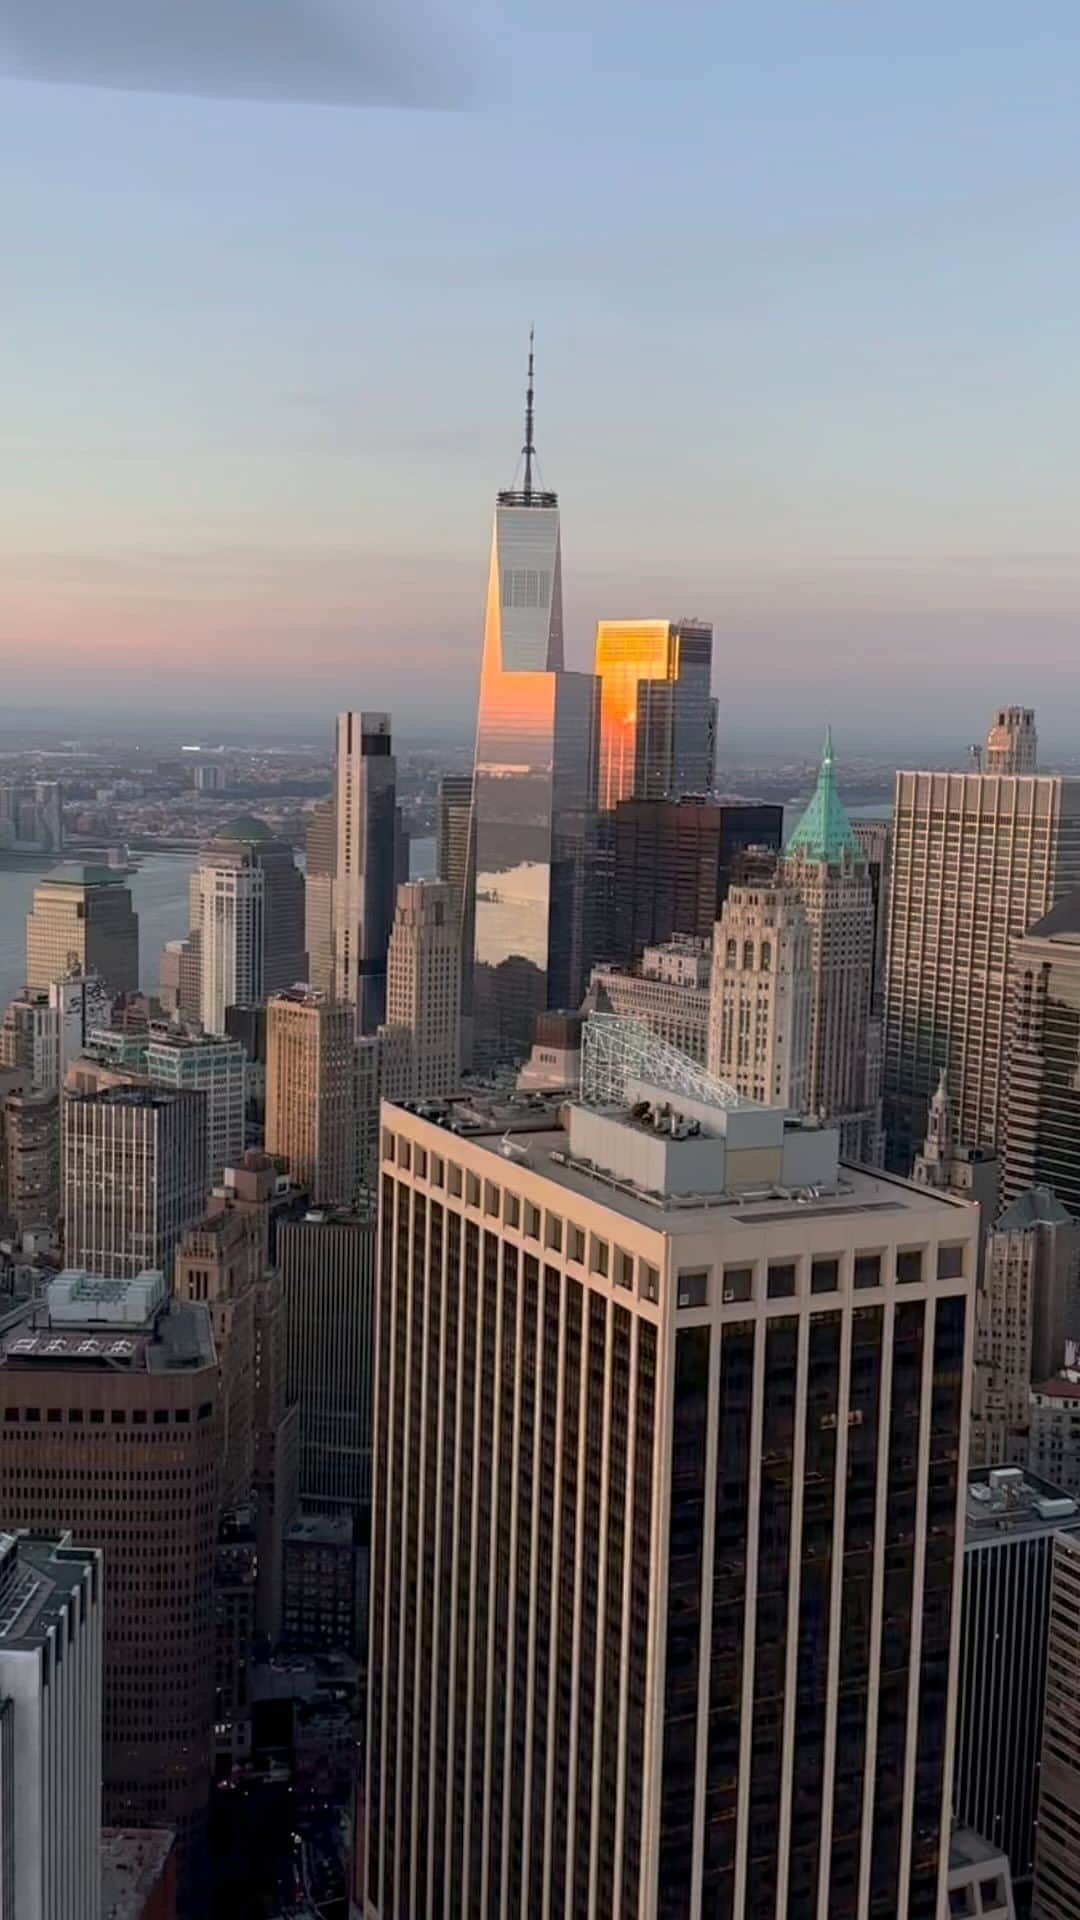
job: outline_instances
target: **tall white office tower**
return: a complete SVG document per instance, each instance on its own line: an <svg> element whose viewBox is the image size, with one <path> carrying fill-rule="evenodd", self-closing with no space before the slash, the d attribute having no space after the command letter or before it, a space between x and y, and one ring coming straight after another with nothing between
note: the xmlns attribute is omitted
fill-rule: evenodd
<svg viewBox="0 0 1080 1920"><path fill-rule="evenodd" d="M968 773L899 772L896 776L892 865L889 890L883 1061L884 1116L890 1163L906 1171L922 1137L926 1111L943 1069L953 1106L957 1139L970 1146L999 1148L1005 1131L1006 1050L1010 1024L1010 944L1080 885L1080 780L1032 773Z"/></svg>
<svg viewBox="0 0 1080 1920"><path fill-rule="evenodd" d="M981 757L981 772L989 774L1028 775L1037 772L1038 756L1038 741L1034 710L1014 706L997 708L989 728Z"/></svg>
<svg viewBox="0 0 1080 1920"><path fill-rule="evenodd" d="M460 927L450 886L440 880L406 882L398 890L396 913L388 951L386 1024L380 1028L382 1096L393 1100L444 1097L457 1090L460 1074Z"/></svg>
<svg viewBox="0 0 1080 1920"><path fill-rule="evenodd" d="M534 484L533 363L530 349L522 486L498 494L492 540L477 725L470 882L475 912L473 993L474 1053L478 1065L497 1066L526 1056L536 1013L578 1005L585 985L584 872L586 844L595 809L599 714L598 683L593 675L564 671L560 530L557 495Z"/></svg>
<svg viewBox="0 0 1080 1920"><path fill-rule="evenodd" d="M708 1070L749 1098L799 1114L807 1111L812 986L811 931L799 890L776 880L730 887L714 935L709 1013Z"/></svg>
<svg viewBox="0 0 1080 1920"><path fill-rule="evenodd" d="M877 1159L880 1137L880 1107L868 1057L875 932L873 891L867 861L836 789L831 729L826 736L815 793L786 845L779 872L786 884L798 890L809 923L812 976L807 1100L809 1109L840 1129L843 1153L868 1163Z"/></svg>
<svg viewBox="0 0 1080 1920"><path fill-rule="evenodd" d="M73 1545L70 1533L50 1536L0 1532L0 1920L99 1920L101 1905L102 1672L103 1567L101 1549Z"/></svg>
<svg viewBox="0 0 1080 1920"><path fill-rule="evenodd" d="M226 1031L226 1010L231 1006L255 1006L264 995L264 946L265 878L262 868L255 864L213 865L207 859L194 876L198 894L198 924L200 932L200 1019L205 1032L222 1036Z"/></svg>
<svg viewBox="0 0 1080 1920"><path fill-rule="evenodd" d="M585 1023L581 1098L519 1103L473 1095L426 1118L420 1106L382 1108L364 1920L447 1913L738 1920L829 1915L831 1920L937 1920L947 1862L977 1213L970 1205L837 1161L837 1133L744 1100L631 1024L610 1016Z"/></svg>
<svg viewBox="0 0 1080 1920"><path fill-rule="evenodd" d="M396 763L392 753L390 716L385 713L345 712L337 716L334 777L335 865L332 894L334 964L333 997L354 1007L358 1033L373 1033L385 1015L387 951L393 915L398 862L398 820L396 802Z"/></svg>

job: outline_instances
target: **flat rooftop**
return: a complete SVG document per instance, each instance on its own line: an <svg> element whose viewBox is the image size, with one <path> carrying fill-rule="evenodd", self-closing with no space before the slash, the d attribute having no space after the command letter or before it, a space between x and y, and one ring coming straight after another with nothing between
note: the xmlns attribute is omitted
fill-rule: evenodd
<svg viewBox="0 0 1080 1920"><path fill-rule="evenodd" d="M12 1369L86 1369L129 1373L193 1372L218 1365L208 1308L202 1303L172 1300L143 1325L103 1325L100 1321L74 1325L70 1319L59 1323L52 1320L47 1305L29 1305L26 1312L0 1329L0 1365Z"/></svg>
<svg viewBox="0 0 1080 1920"><path fill-rule="evenodd" d="M311 1514L300 1516L290 1524L285 1533L285 1544L307 1544L351 1548L353 1544L353 1524L350 1516Z"/></svg>
<svg viewBox="0 0 1080 1920"><path fill-rule="evenodd" d="M162 1878L174 1843L174 1833L167 1828L123 1829L104 1828L101 1832L100 1852L102 1880L101 1920L140 1920L149 1897Z"/></svg>
<svg viewBox="0 0 1080 1920"><path fill-rule="evenodd" d="M73 1546L70 1533L39 1535L20 1532L0 1534L0 1652L24 1650L41 1645L56 1629L77 1590L83 1585L87 1567L97 1559L97 1549Z"/></svg>
<svg viewBox="0 0 1080 1920"><path fill-rule="evenodd" d="M1080 1525L1080 1505L1062 1490L1024 1468L979 1468L969 1471L966 1506L965 1545L967 1549L997 1543L1003 1538L1033 1537Z"/></svg>
<svg viewBox="0 0 1080 1920"><path fill-rule="evenodd" d="M950 1834L949 1847L949 1869L954 1872L969 1867L989 1866L995 1863L1000 1864L1004 1859L1001 1849L994 1846L971 1828L955 1826Z"/></svg>
<svg viewBox="0 0 1080 1920"><path fill-rule="evenodd" d="M922 1221L939 1218L944 1205L970 1215L972 1205L964 1200L876 1170L841 1163L829 1187L786 1188L778 1185L704 1194L666 1194L649 1197L645 1191L569 1154L569 1134L559 1121L568 1106L567 1095L534 1095L522 1100L468 1095L445 1102L400 1103L404 1110L491 1154L493 1181L508 1163L540 1174L568 1195L601 1204L641 1226L669 1234L701 1234L723 1213L724 1225L744 1226L756 1233L760 1226L796 1217L806 1220L861 1215L904 1215L917 1235ZM625 1122L636 1129L640 1125L627 1109ZM393 1130L392 1108L387 1107L386 1125Z"/></svg>

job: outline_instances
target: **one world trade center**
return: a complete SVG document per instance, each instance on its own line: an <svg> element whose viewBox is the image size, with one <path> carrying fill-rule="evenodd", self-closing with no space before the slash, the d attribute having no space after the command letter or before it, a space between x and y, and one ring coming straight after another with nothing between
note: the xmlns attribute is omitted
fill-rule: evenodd
<svg viewBox="0 0 1080 1920"><path fill-rule="evenodd" d="M558 496L536 484L533 400L533 356L531 339L521 486L498 494L492 542L478 711L471 843L473 927L470 931L474 962L471 988L474 1062L483 1069L508 1065L528 1051L537 1012L579 1004L586 973L585 855L595 809L599 703L594 675L565 671Z"/></svg>

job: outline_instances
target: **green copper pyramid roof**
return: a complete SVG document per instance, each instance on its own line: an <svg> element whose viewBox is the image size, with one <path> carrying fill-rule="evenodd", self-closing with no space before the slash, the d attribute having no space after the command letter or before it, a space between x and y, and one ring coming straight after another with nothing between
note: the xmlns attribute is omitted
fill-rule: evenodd
<svg viewBox="0 0 1080 1920"><path fill-rule="evenodd" d="M837 862L844 851L861 858L861 852L846 811L836 790L831 732L829 727L826 735L815 791L800 820L788 839L785 851L789 853L801 852L807 859L830 863Z"/></svg>

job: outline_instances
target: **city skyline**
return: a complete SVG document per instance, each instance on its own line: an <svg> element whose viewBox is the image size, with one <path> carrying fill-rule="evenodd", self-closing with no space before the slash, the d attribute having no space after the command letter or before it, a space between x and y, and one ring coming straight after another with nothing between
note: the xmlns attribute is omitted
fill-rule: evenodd
<svg viewBox="0 0 1080 1920"><path fill-rule="evenodd" d="M1076 171L1066 68L1054 50L1074 22L1054 5L1062 35L1000 8L866 20L785 5L730 25L688 5L618 20L605 0L500 18L500 42L486 0L455 10L478 45L476 103L450 112L335 110L0 81L11 218L12 308L1 360L10 394L1 641L14 708L40 705L39 651L82 712L106 712L142 660L174 660L195 680L212 670L221 711L297 712L296 653L313 717L345 701L390 708L404 731L471 713L484 576L478 537L493 486L512 483L519 370L529 321L537 321L544 452L567 507L567 666L585 666L595 620L690 613L713 620L727 708L782 734L807 704L848 733L956 737L976 665L1008 696L1018 632L1024 633L1025 697L1049 712L1062 697L1080 585L1073 549L1077 486L1065 464L1077 394L1055 316L1070 309L1075 268L1061 240ZM680 101L681 138L651 141L627 193L623 143L604 148L598 127L649 116L663 98ZM522 175L500 156L533 148L547 161ZM767 702L756 682L763 651L775 668ZM920 23L933 30L934 62L918 58ZM378 205L354 191L378 166ZM65 317L76 305L84 318L75 350ZM562 106L560 139L550 140L551 98ZM505 257L511 226L531 239Z"/></svg>

